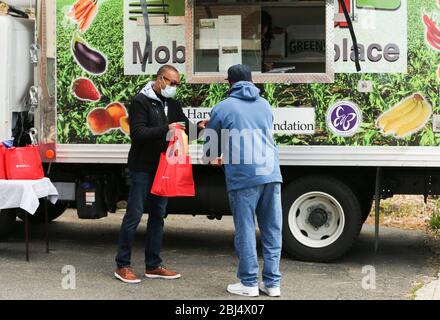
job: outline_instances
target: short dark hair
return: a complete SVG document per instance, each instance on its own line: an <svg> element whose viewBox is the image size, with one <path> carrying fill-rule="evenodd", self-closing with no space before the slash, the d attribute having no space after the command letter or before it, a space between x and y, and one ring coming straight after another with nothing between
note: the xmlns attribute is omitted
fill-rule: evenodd
<svg viewBox="0 0 440 320"><path fill-rule="evenodd" d="M165 72L170 70L175 72L178 73L180 72L173 66L171 65L164 65L160 67L157 72L156 76L159 76L164 74Z"/></svg>

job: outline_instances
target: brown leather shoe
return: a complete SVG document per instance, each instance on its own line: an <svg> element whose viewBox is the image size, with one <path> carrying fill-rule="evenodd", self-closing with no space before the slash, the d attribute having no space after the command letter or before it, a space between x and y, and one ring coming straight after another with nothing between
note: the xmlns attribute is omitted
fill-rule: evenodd
<svg viewBox="0 0 440 320"><path fill-rule="evenodd" d="M182 276L178 273L167 269L163 266L159 266L159 267L149 270L147 269L145 273L145 277L149 278L153 278L172 279L177 279L181 277Z"/></svg>
<svg viewBox="0 0 440 320"><path fill-rule="evenodd" d="M124 267L120 268L117 268L114 274L115 277L120 280L126 283L140 283L141 281L136 275L131 267Z"/></svg>

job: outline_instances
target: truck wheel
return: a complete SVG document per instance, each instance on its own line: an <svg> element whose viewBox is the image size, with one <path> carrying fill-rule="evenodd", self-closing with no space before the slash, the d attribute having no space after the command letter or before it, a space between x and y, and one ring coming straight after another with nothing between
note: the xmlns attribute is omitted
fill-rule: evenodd
<svg viewBox="0 0 440 320"><path fill-rule="evenodd" d="M15 210L9 210L2 209L4 210L0 210L0 241L6 240L11 233L13 232L15 224L16 217Z"/></svg>
<svg viewBox="0 0 440 320"><path fill-rule="evenodd" d="M65 210L67 209L68 203L67 201L62 201L58 200L54 206L52 203L48 202L48 221L50 222L54 220L64 213ZM44 210L44 200L40 200L40 204L37 210L34 215L30 215L28 216L29 220L30 223L37 224L44 223L45 221ZM22 220L23 220L23 216L20 214L17 216Z"/></svg>
<svg viewBox="0 0 440 320"><path fill-rule="evenodd" d="M354 192L345 184L334 178L326 176L309 176L297 180L288 185L283 191L282 197L283 213L283 246L287 253L300 260L323 262L333 260L342 256L350 249L355 242L360 232L363 220L360 204Z"/></svg>

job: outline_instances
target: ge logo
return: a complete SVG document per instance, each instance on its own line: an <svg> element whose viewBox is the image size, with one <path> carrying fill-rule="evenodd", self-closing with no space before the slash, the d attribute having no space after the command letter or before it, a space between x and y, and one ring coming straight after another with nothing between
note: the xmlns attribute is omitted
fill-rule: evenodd
<svg viewBox="0 0 440 320"><path fill-rule="evenodd" d="M328 128L333 132L339 136L348 137L352 136L356 133L359 128L361 124L362 115L360 110L357 105L351 102L347 101L339 101L329 108L327 112L327 116L326 120Z"/></svg>

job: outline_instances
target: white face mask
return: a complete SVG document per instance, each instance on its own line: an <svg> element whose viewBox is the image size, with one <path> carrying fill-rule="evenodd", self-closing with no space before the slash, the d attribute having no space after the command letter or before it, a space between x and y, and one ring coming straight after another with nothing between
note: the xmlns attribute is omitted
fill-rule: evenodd
<svg viewBox="0 0 440 320"><path fill-rule="evenodd" d="M161 87L161 95L166 98L173 98L176 94L177 87L175 86L166 85L165 89L162 89Z"/></svg>
<svg viewBox="0 0 440 320"><path fill-rule="evenodd" d="M161 95L165 97L166 98L172 98L176 95L176 91L177 89L178 88L167 85L165 89L161 89Z"/></svg>

